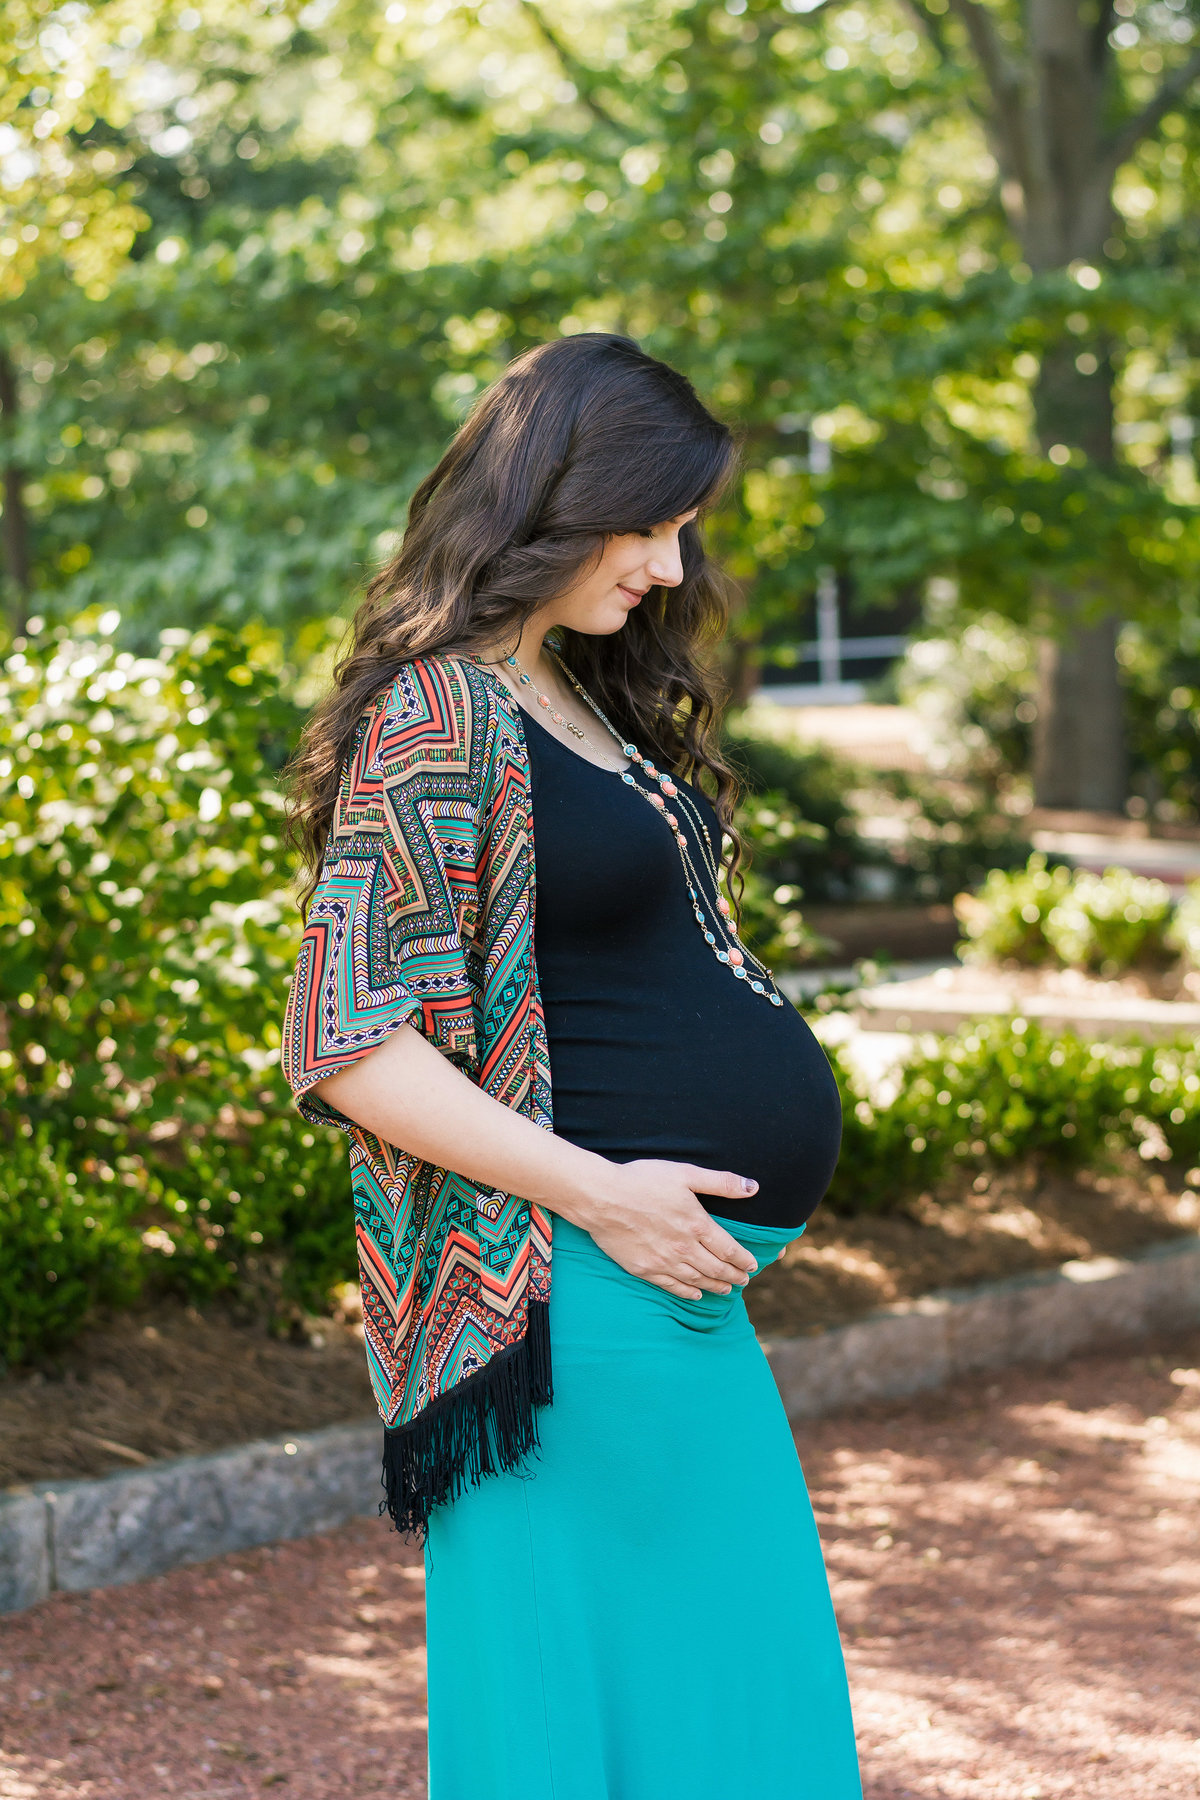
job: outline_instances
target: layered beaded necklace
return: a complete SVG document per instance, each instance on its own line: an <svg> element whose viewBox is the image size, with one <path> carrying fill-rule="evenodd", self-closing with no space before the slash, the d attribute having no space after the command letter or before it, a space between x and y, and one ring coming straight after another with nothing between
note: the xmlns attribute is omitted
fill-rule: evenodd
<svg viewBox="0 0 1200 1800"><path fill-rule="evenodd" d="M619 771L622 780L658 812L671 830L683 865L689 899L697 923L718 961L730 968L734 976L777 1007L784 1003L775 988L770 971L741 944L728 900L719 892L719 864L706 827L688 794L664 771L657 768L634 744L627 742L559 656L552 652L559 667L578 695L620 747L626 758L659 786L656 793L642 787L628 768ZM540 691L513 654L503 660L522 686L527 687L554 723L594 749L598 748L581 729L555 708L550 697ZM705 908L708 904L703 882L693 859L693 844L698 851L713 888L717 917L711 919ZM694 837L688 837L673 806L684 812Z"/></svg>

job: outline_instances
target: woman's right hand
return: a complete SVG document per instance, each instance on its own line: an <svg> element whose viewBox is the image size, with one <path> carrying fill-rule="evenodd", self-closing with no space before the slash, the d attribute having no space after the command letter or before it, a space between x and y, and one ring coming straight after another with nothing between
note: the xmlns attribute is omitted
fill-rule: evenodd
<svg viewBox="0 0 1200 1800"><path fill-rule="evenodd" d="M743 1288L757 1266L756 1259L709 1214L695 1196L700 1193L742 1201L758 1187L750 1178L664 1160L639 1160L624 1164L604 1163L604 1172L589 1198L585 1214L578 1209L573 1217L604 1251L626 1271L683 1298L700 1299L702 1290L727 1295L735 1285Z"/></svg>

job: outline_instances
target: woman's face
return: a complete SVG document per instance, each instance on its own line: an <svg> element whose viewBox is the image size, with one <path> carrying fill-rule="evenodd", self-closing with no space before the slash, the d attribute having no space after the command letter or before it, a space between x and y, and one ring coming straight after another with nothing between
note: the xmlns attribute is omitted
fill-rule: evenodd
<svg viewBox="0 0 1200 1800"><path fill-rule="evenodd" d="M561 625L583 634L606 635L619 631L646 591L654 586L676 587L683 579L679 539L680 530L698 516L696 508L647 532L616 535L608 540L600 559L572 587L545 607L546 626Z"/></svg>

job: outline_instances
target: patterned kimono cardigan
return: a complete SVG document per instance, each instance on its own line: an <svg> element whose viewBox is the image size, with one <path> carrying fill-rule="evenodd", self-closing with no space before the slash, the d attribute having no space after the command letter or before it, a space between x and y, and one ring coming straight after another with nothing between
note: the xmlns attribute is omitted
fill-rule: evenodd
<svg viewBox="0 0 1200 1800"><path fill-rule="evenodd" d="M349 1144L369 1371L385 1426L384 1479L387 1509L401 1528L422 1532L431 1509L494 1470L512 1468L537 1444L536 1408L551 1399L548 1317L551 1232L547 1214L519 1196L495 1192L382 1141L309 1093L314 1083L350 1065L404 1025L417 1029L490 1095L550 1130L549 1062L532 942L534 871L528 759L517 704L495 677L467 659L431 656L408 663L365 715L343 776L336 812L292 982L284 1030L283 1068L305 1118L341 1127Z"/></svg>

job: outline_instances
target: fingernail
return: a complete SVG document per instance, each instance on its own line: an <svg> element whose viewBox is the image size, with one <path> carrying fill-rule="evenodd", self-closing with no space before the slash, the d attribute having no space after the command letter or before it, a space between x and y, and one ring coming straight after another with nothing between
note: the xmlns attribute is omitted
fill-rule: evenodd
<svg viewBox="0 0 1200 1800"><path fill-rule="evenodd" d="M750 1178L742 1177L740 1179L742 1191L747 1194L751 1194L757 1191L758 1183Z"/></svg>

